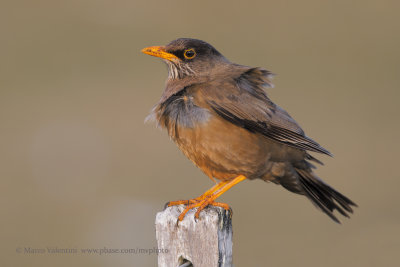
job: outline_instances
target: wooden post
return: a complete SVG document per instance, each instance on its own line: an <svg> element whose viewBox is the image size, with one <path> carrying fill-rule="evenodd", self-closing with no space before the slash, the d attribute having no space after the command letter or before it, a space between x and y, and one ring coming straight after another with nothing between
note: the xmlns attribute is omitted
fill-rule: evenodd
<svg viewBox="0 0 400 267"><path fill-rule="evenodd" d="M194 215L197 209L193 209L188 212L183 220L177 224L178 217L185 207L182 205L167 208L163 211L158 213L156 217L156 233L158 250L163 253L158 253L158 267L174 267L183 266L187 267L191 266L198 267L232 267L232 229L231 212L219 207L208 207L201 212L199 219L195 222Z"/></svg>

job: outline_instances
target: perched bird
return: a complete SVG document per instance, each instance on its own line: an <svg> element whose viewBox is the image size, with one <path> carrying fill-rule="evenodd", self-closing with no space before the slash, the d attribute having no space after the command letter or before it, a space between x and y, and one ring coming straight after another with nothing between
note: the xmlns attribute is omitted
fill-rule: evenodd
<svg viewBox="0 0 400 267"><path fill-rule="evenodd" d="M216 185L199 197L189 200L168 202L169 206L185 204L185 208L179 217L181 221L190 209L198 207L194 217L198 218L200 211L209 205L217 206L229 209L227 204L214 201L221 195L233 186L246 179L260 179L281 185L289 191L306 196L314 204L332 219L340 223L333 213L334 209L346 217L353 211L351 206L357 206L351 200L321 180L312 170L314 166L311 162L322 164L319 160L310 155L308 151L331 155L331 153L307 136L297 123L287 112L271 101L264 89L272 86L271 79L273 75L270 71L256 67L250 67L232 63L212 46L201 40L186 38L181 38L171 42L165 46L155 46L144 48L143 53L161 58L168 65L168 76L163 94L149 116L157 121L159 125L167 130L169 135L187 157L211 179L220 181Z"/></svg>

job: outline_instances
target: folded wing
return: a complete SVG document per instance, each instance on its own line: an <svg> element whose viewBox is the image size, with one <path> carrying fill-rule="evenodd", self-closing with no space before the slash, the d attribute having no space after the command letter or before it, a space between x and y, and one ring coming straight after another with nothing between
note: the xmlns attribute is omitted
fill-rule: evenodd
<svg viewBox="0 0 400 267"><path fill-rule="evenodd" d="M299 149L323 153L331 156L331 153L316 142L305 135L303 130L287 112L272 102L268 97L264 90L265 86L272 86L270 79L272 75L270 72L260 68L250 68L233 79L227 79L215 85L203 88L203 96L210 107L220 116L234 124L253 132L262 134L266 137L276 141ZM219 86L223 86L224 91L219 90Z"/></svg>

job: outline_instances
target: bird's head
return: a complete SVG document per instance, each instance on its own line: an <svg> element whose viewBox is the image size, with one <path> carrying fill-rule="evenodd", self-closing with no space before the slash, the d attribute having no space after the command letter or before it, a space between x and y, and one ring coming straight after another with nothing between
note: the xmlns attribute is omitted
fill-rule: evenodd
<svg viewBox="0 0 400 267"><path fill-rule="evenodd" d="M228 63L228 60L211 45L203 41L195 39L184 38L174 40L165 46L155 46L147 47L142 50L143 53L161 58L167 63L168 69L168 79L181 79L188 76L199 76L206 75L214 68L219 65Z"/></svg>

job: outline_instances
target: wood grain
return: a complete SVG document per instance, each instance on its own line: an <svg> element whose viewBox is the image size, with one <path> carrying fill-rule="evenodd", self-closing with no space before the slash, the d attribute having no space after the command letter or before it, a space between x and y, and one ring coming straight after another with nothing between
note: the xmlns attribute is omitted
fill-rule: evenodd
<svg viewBox="0 0 400 267"><path fill-rule="evenodd" d="M202 211L198 220L195 222L194 215L196 209L190 210L182 221L177 224L178 215L184 210L184 205L169 207L163 211L158 213L156 217L156 233L158 249L163 249L164 253L158 253L158 267L164 267L179 266L187 261L191 262L194 267L232 267L232 227L231 212L218 207L209 207Z"/></svg>

